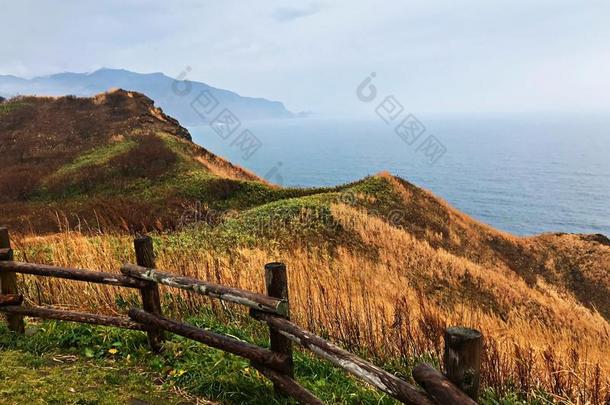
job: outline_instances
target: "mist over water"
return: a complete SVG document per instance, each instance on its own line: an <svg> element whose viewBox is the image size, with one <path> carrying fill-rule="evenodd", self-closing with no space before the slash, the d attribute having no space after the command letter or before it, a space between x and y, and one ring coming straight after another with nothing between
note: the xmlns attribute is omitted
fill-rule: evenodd
<svg viewBox="0 0 610 405"><path fill-rule="evenodd" d="M550 232L599 233L610 236L610 117L592 116L528 116L467 117L419 117L426 127L426 135L434 134L448 150L433 166L422 152L417 150L417 143L411 146L402 141L390 126L375 117L369 120L339 119L295 119L243 122L240 130L249 129L263 144L249 159L244 159L242 150L229 139L222 139L208 124L189 128L195 142L273 182L288 186L326 186L346 183L383 171L388 171L429 190L475 218L503 230L522 235Z"/></svg>

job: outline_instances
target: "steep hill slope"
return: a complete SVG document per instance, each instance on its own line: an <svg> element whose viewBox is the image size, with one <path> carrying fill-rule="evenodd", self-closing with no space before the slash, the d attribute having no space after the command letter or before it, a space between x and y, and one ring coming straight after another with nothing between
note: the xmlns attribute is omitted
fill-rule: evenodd
<svg viewBox="0 0 610 405"><path fill-rule="evenodd" d="M202 199L213 207L240 208L275 198L273 189L265 185L254 175L218 157L191 142L189 133L172 118L164 114L150 99L139 93L118 90L88 98L64 97L19 97L0 104L0 154L2 158L2 170L0 174L0 214L12 226L40 231L56 231L60 222L65 225L85 222L93 227L103 225L132 229L172 227L178 222L185 206Z"/></svg>
<svg viewBox="0 0 610 405"><path fill-rule="evenodd" d="M496 230L471 218L432 194L401 179L384 173L350 184L303 197L277 201L246 210L225 220L215 232L248 235L245 239L257 244L263 239L287 248L314 243L332 251L341 248L372 258L384 257L377 248L379 241L354 229L354 223L381 222L437 252L450 255L463 261L489 270L490 276L499 271L517 278L530 288L536 288L540 282L555 286L562 291L568 291L581 303L598 311L610 320L610 241L602 235L551 234L522 238ZM500 293L470 291L473 302ZM438 284L430 285L433 290L442 289ZM385 255L391 255L392 249L385 249ZM411 251L407 256L420 254ZM475 286L469 286L468 290L476 290Z"/></svg>

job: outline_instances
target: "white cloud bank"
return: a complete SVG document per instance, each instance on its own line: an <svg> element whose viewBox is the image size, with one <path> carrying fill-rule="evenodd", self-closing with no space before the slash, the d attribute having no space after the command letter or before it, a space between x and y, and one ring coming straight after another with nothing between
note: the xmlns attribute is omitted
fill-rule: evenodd
<svg viewBox="0 0 610 405"><path fill-rule="evenodd" d="M412 112L491 112L532 111L609 112L610 106L610 3L606 1L526 0L490 2L482 0L448 1L338 1L291 3L284 1L117 1L69 1L55 2L25 0L3 4L0 23L5 34L0 44L0 74L13 74L28 77L65 71L91 71L101 67L116 67L142 72L161 71L169 75L178 75L187 65L192 67L191 78L249 95L284 101L291 110L309 109L331 113L358 113L363 107L354 94L355 88L365 76L374 71L380 92L394 95Z"/></svg>

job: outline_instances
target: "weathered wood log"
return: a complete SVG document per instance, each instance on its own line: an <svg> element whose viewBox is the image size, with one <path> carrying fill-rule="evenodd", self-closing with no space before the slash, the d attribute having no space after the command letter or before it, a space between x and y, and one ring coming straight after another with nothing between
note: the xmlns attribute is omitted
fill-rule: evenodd
<svg viewBox="0 0 610 405"><path fill-rule="evenodd" d="M0 306L19 305L21 305L23 301L23 296L19 294L4 294L0 295Z"/></svg>
<svg viewBox="0 0 610 405"><path fill-rule="evenodd" d="M140 289L149 286L149 283L128 277L121 274L92 271L91 270L67 268L48 265L9 261L0 261L0 275L3 274L17 273L48 277L52 277L103 284Z"/></svg>
<svg viewBox="0 0 610 405"><path fill-rule="evenodd" d="M267 296L236 288L224 286L199 280L193 278L180 276L170 273L160 271L152 268L148 268L131 264L125 264L121 269L123 274L143 280L153 281L158 283L204 295L239 304L252 308L268 312L283 314L287 311L287 306L285 301L273 298Z"/></svg>
<svg viewBox="0 0 610 405"><path fill-rule="evenodd" d="M445 335L444 365L447 378L474 400L477 401L479 393L481 360L482 346L482 334L478 331L473 329L460 327L446 328Z"/></svg>
<svg viewBox="0 0 610 405"><path fill-rule="evenodd" d="M17 281L15 273L9 273L0 271L0 294L18 294ZM6 227L0 227L0 248L8 249L0 262L0 265L10 263L12 263L13 257L13 253L11 249L10 238L8 230ZM25 327L23 317L18 315L9 314L6 316L9 329L17 333L24 333Z"/></svg>
<svg viewBox="0 0 610 405"><path fill-rule="evenodd" d="M155 268L155 259L152 241L152 238L146 236L134 239L134 248L138 265L151 268ZM156 315L162 315L161 305L158 284L150 281L149 286L140 289L143 306L143 310ZM158 354L162 349L164 335L162 330L157 330L151 329L148 333L148 341L152 351Z"/></svg>
<svg viewBox="0 0 610 405"><path fill-rule="evenodd" d="M440 372L429 365L422 363L415 367L412 372L415 381L440 405L476 405L476 402L472 399L464 392L457 387Z"/></svg>
<svg viewBox="0 0 610 405"><path fill-rule="evenodd" d="M102 315L80 312L60 310L56 309L39 307L9 306L0 306L0 312L22 316L26 316L47 319L52 319L66 321L99 325L111 326L128 329L147 331L148 327L132 321L128 318Z"/></svg>
<svg viewBox="0 0 610 405"><path fill-rule="evenodd" d="M162 316L151 314L140 309L132 308L129 312L130 318L138 322L154 327L161 328L165 330L205 344L209 346L240 356L276 370L280 370L284 367L287 360L286 356L281 355L260 347L238 340L234 338L198 328L193 326L180 323Z"/></svg>
<svg viewBox="0 0 610 405"><path fill-rule="evenodd" d="M286 312L284 318L289 320L288 282L287 277L286 266L282 263L269 263L264 266L267 294L271 297L281 299L286 302ZM275 352L286 355L289 359L286 365L285 369L281 370L287 377L294 378L294 369L292 344L290 340L273 327L269 325L270 343L270 349ZM284 393L284 388L274 382L274 387L277 394Z"/></svg>
<svg viewBox="0 0 610 405"><path fill-rule="evenodd" d="M258 364L251 362L252 366L267 378L273 382L275 389L279 390L287 396L296 399L300 404L309 405L323 405L324 403L303 387L296 381L288 376Z"/></svg>
<svg viewBox="0 0 610 405"><path fill-rule="evenodd" d="M407 404L421 405L433 405L434 403L425 392L378 367L301 328L290 321L268 313L252 310L251 315L256 319L266 322L278 330L285 336L323 358L391 396Z"/></svg>

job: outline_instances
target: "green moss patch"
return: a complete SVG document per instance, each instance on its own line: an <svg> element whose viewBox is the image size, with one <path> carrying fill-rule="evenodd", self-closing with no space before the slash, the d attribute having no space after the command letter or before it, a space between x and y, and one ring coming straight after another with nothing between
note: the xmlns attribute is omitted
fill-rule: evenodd
<svg viewBox="0 0 610 405"><path fill-rule="evenodd" d="M85 167L92 166L100 166L106 164L113 158L122 154L126 153L131 149L137 146L137 142L132 139L125 139L127 140L112 143L95 148L80 156L71 163L61 167L53 176L66 176L72 173L74 173Z"/></svg>

